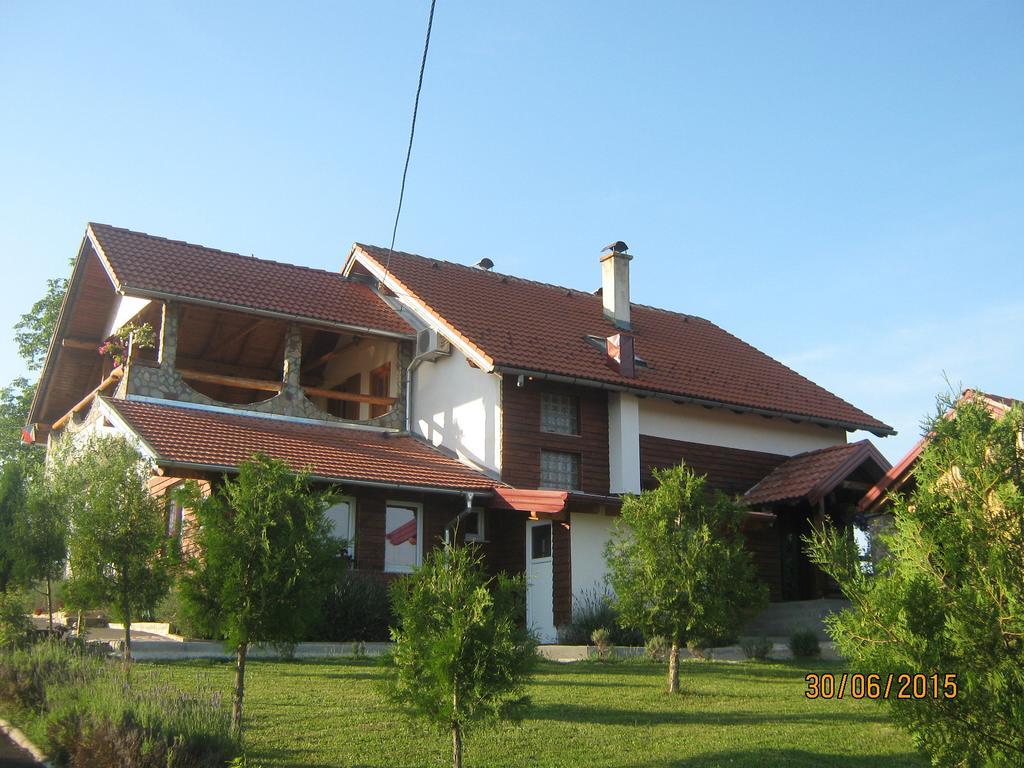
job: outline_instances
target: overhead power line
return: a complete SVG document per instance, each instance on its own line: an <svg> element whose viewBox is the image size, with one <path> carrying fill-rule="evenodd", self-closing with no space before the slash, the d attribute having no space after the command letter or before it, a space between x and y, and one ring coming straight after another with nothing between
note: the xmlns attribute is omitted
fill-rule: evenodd
<svg viewBox="0 0 1024 768"><path fill-rule="evenodd" d="M404 195L414 139L420 98L424 77L425 68L429 47L436 0L431 0L429 15L414 104L407 151L402 176L400 191L392 235L386 260L384 276L385 280L389 272L390 260L395 246L398 227L404 199Z"/></svg>

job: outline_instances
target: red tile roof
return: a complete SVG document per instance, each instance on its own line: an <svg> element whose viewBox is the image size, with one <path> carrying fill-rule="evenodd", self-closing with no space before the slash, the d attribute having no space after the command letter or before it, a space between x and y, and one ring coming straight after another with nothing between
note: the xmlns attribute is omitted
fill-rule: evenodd
<svg viewBox="0 0 1024 768"><path fill-rule="evenodd" d="M251 310L267 312L338 325L411 335L414 330L366 285L346 279L338 273L264 260L91 222L87 231L113 275L117 289L133 295L157 294L218 303Z"/></svg>
<svg viewBox="0 0 1024 768"><path fill-rule="evenodd" d="M867 439L854 443L838 445L800 454L789 458L744 494L742 500L745 505L755 505L803 499L814 505L867 460L873 461L882 473L890 467L889 463Z"/></svg>
<svg viewBox="0 0 1024 768"><path fill-rule="evenodd" d="M342 481L383 483L416 487L490 492L498 483L412 437L329 425L316 425L197 409L193 407L160 405L148 402L103 398L102 402L111 407L132 431L154 451L161 465L194 465L219 469L235 467L258 451L319 477Z"/></svg>
<svg viewBox="0 0 1024 768"><path fill-rule="evenodd" d="M636 355L649 365L637 366L635 377L624 377L606 365L606 353L586 341L586 336L606 337L619 331L603 314L601 296L401 252L387 256L386 248L357 244L356 255L376 262L381 269L388 262L390 276L434 313L440 322L476 350L491 365L566 376L711 402L738 406L870 430L878 434L891 433L893 429L705 319L633 303L631 313Z"/></svg>

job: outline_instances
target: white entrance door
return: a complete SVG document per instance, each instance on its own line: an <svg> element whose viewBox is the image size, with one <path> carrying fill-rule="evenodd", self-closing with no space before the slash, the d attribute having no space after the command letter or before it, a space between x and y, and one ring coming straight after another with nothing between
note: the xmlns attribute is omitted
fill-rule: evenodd
<svg viewBox="0 0 1024 768"><path fill-rule="evenodd" d="M527 602L527 624L537 635L540 643L553 643L556 639L553 617L552 531L552 523L545 521L527 521L526 552Z"/></svg>

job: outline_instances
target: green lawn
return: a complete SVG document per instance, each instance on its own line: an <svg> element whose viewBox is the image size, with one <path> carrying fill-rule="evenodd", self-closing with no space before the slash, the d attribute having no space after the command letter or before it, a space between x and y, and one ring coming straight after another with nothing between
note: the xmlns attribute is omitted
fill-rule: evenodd
<svg viewBox="0 0 1024 768"><path fill-rule="evenodd" d="M683 696L670 697L663 692L664 668L646 662L562 664L547 662L541 664L530 691L535 705L531 717L521 725L469 733L466 744L466 766L596 766L640 768L671 766L840 766L924 766L907 736L888 725L883 707L868 701L811 701L803 698L805 668L788 663L689 662L682 665ZM248 666L246 709L249 759L266 768L294 768L309 766L442 766L450 763L448 737L408 721L383 700L376 684L384 670L376 661L252 662ZM142 665L168 672L183 686L198 678L229 691L233 670L227 663L193 661ZM813 669L842 669L822 661Z"/></svg>

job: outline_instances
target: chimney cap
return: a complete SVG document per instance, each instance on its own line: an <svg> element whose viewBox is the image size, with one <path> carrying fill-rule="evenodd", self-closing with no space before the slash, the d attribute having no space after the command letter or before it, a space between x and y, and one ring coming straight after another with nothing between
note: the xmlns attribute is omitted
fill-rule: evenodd
<svg viewBox="0 0 1024 768"><path fill-rule="evenodd" d="M623 241L620 240L606 246L602 249L602 253L608 252L617 253L626 253L628 250L628 245Z"/></svg>
<svg viewBox="0 0 1024 768"><path fill-rule="evenodd" d="M473 266L486 271L490 271L494 267L494 263L490 258L484 257Z"/></svg>

